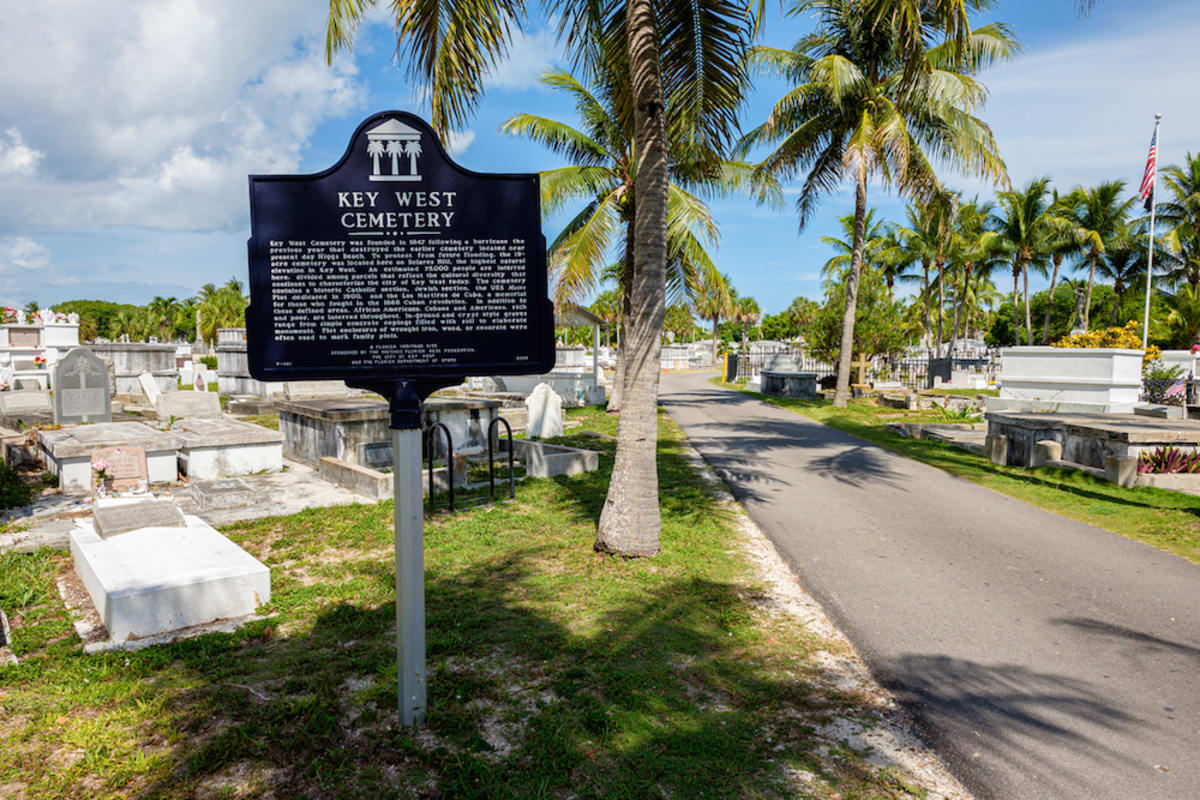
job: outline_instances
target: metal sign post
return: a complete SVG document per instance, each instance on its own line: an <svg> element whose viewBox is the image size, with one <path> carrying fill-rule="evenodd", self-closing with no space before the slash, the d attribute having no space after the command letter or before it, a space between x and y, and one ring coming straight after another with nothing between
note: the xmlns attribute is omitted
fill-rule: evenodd
<svg viewBox="0 0 1200 800"><path fill-rule="evenodd" d="M553 308L548 295L545 239L540 230L540 195L538 175L477 173L451 162L435 132L419 117L393 110L373 115L358 126L343 157L333 167L312 175L250 175L251 236L248 245L251 302L246 314L248 367L252 377L263 382L334 380L378 393L389 400L394 478L399 713L403 725L420 724L426 717L426 687L421 462L423 401L436 389L457 384L468 376L539 375L550 371L555 361Z"/></svg>

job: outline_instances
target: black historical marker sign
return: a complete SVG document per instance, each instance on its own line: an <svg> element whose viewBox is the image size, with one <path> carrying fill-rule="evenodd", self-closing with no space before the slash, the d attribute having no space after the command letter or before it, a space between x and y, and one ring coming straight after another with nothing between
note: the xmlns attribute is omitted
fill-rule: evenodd
<svg viewBox="0 0 1200 800"><path fill-rule="evenodd" d="M445 383L468 375L530 374L550 371L554 363L553 310L548 298L545 241L540 230L539 182L537 174L490 174L471 172L451 162L429 125L405 112L384 112L370 117L356 129L346 153L334 167L314 175L250 175L251 235L249 243L250 307L246 313L249 373L263 381L334 379L358 382L402 380Z"/></svg>

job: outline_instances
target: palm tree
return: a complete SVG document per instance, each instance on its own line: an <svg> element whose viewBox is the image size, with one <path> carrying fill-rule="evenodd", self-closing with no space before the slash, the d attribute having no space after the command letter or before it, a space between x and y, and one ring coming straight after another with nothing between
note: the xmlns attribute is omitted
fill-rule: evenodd
<svg viewBox="0 0 1200 800"><path fill-rule="evenodd" d="M927 201L910 204L906 212L911 227L898 227L896 234L903 243L908 258L913 261L920 260L922 266L925 303L925 325L927 336L934 333L929 322L929 308L933 305L932 292L933 286L929 281L929 269L931 265L936 269L937 308L936 331L936 355L940 358L943 339L944 297L944 285L945 267L954 245L955 226L958 213L958 196L943 192L937 192Z"/></svg>
<svg viewBox="0 0 1200 800"><path fill-rule="evenodd" d="M855 223L851 266L847 279L834 405L846 407L857 297L862 268L868 179L873 176L911 198L925 200L941 189L929 158L933 156L997 183L1006 183L1006 171L989 127L971 113L983 104L986 89L972 77L982 67L1015 54L1017 45L1003 25L990 25L971 32L964 14L947 3L929 7L920 0L792 0L790 15L816 11L818 28L789 50L756 46L751 53L754 65L788 79L795 86L774 106L766 121L744 137L743 146L775 144L763 162L763 169L784 179L807 172L797 203L801 228L807 223L820 196L849 176L855 183ZM914 25L910 7L915 4L927 12L924 23ZM934 30L941 26L952 39L933 46Z"/></svg>
<svg viewBox="0 0 1200 800"><path fill-rule="evenodd" d="M1117 180L1103 183L1092 189L1079 187L1070 194L1074 201L1064 209L1064 216L1078 229L1081 242L1080 247L1085 252L1089 271L1088 283L1084 310L1083 327L1089 329L1091 300L1097 264L1109 240L1117 234L1125 220L1134 202L1134 198L1119 201L1125 187L1124 181Z"/></svg>
<svg viewBox="0 0 1200 800"><path fill-rule="evenodd" d="M715 364L718 356L718 328L721 318L731 318L734 309L736 293L733 289L729 275L718 274L706 276L700 287L700 292L695 301L696 312L701 319L712 322L712 357Z"/></svg>
<svg viewBox="0 0 1200 800"><path fill-rule="evenodd" d="M658 384L662 325L665 312L670 153L667 132L673 128L686 133L697 172L716 172L717 158L736 131L738 113L748 84L743 58L747 41L758 25L753 3L696 3L691 0L627 0L623 3L576 3L552 0L548 8L559 17L558 31L576 63L606 74L628 76L630 88L625 106L636 148L634 233L627 274L632 296L622 348L626 373L615 461L608 495L599 521L596 548L628 555L650 555L658 551L660 526L656 461ZM524 0L462 0L456 4L395 0L389 6L394 17L398 53L416 84L428 87L433 128L442 134L466 123L481 96L490 68L501 60L526 18ZM340 48L350 48L356 28L375 0L331 0L325 53L329 62Z"/></svg>
<svg viewBox="0 0 1200 800"><path fill-rule="evenodd" d="M367 151L368 155L372 157L373 173L377 175L380 173L380 159L385 151L384 143L378 139L374 139L368 142Z"/></svg>
<svg viewBox="0 0 1200 800"><path fill-rule="evenodd" d="M612 290L607 290L596 297L589 309L605 322L606 347L611 348L611 335L612 327L620 317L620 300L616 291Z"/></svg>
<svg viewBox="0 0 1200 800"><path fill-rule="evenodd" d="M1174 295L1167 298L1167 303L1170 310L1167 319L1167 324L1172 333L1175 344L1185 348L1200 341L1200 288L1190 285L1184 285L1179 288Z"/></svg>
<svg viewBox="0 0 1200 800"><path fill-rule="evenodd" d="M999 265L1002 248L999 235L993 230L996 223L992 212L994 207L990 202L980 203L977 199L959 206L952 248L955 261L955 286L953 290L953 323L949 345L949 354L952 359L959 330L961 309L965 309L966 297L973 275L977 273L987 276Z"/></svg>
<svg viewBox="0 0 1200 800"><path fill-rule="evenodd" d="M824 263L821 269L821 277L826 281L845 281L853 259L853 239L855 220L853 214L840 217L839 222L843 230L843 238L824 236L820 238L820 242L833 248L836 254ZM875 209L869 209L864 220L864 261L873 266L884 245L885 223L874 219Z"/></svg>
<svg viewBox="0 0 1200 800"><path fill-rule="evenodd" d="M1193 287L1200 286L1200 156L1193 156L1189 151L1182 166L1172 165L1163 169L1164 199L1156 207L1157 217L1168 229L1162 237L1163 258L1160 262L1160 253L1156 247L1155 266L1162 264L1163 281L1173 286L1185 281Z"/></svg>
<svg viewBox="0 0 1200 800"><path fill-rule="evenodd" d="M1081 231L1075 226L1069 224L1061 227L1059 234L1049 243L1049 252L1053 268L1047 296L1052 300L1064 258L1078 253L1083 240ZM1076 202L1070 194L1061 198L1056 188L1051 200L1051 212L1054 216L1066 219L1064 211ZM1048 343L1049 335L1049 328L1053 306L1053 302L1047 302L1044 314L1042 335L1040 342L1044 345Z"/></svg>
<svg viewBox="0 0 1200 800"><path fill-rule="evenodd" d="M742 349L744 353L748 353L748 329L758 323L761 318L761 309L753 297L739 297L733 311L733 319L742 325Z"/></svg>
<svg viewBox="0 0 1200 800"><path fill-rule="evenodd" d="M571 97L584 124L582 131L566 123L533 114L518 114L501 125L501 132L529 137L575 162L571 165L541 173L543 213L552 214L574 200L588 201L550 246L555 303L576 302L590 292L609 266L608 255L615 244L623 254L612 270L621 294L621 324L628 326L634 299L632 276L633 223L636 215L636 152L631 135L632 125L623 115L629 86L616 78L602 80L591 90L569 73L552 69L539 78L544 84ZM708 250L717 244L717 228L705 203L685 186L690 183L717 194L743 188L753 191L761 201L782 203L778 184L750 173L745 165L725 161L718 176L696 175L694 165L684 161L689 142L673 134L670 141L676 156L668 189L668 260L666 266L666 294L676 304L693 296L703 273L718 273ZM622 330L621 345L608 411L619 412L624 395L627 330Z"/></svg>
<svg viewBox="0 0 1200 800"><path fill-rule="evenodd" d="M1145 236L1138 226L1123 222L1107 243L1105 254L1097 264L1096 270L1100 277L1112 282L1116 297L1112 317L1112 325L1120 325L1119 317L1123 304L1125 294L1131 286L1135 286L1145 273L1146 267L1146 249L1144 245Z"/></svg>
<svg viewBox="0 0 1200 800"><path fill-rule="evenodd" d="M1000 192L998 198L1000 209L998 228L1001 243L1011 260L1013 279L1013 310L1016 344L1020 343L1021 316L1018 303L1021 291L1018 281L1024 281L1024 310L1027 344L1033 344L1028 288L1028 273L1031 265L1042 265L1055 243L1063 236L1067 226L1063 219L1054 215L1048 197L1049 178L1032 179L1023 189Z"/></svg>

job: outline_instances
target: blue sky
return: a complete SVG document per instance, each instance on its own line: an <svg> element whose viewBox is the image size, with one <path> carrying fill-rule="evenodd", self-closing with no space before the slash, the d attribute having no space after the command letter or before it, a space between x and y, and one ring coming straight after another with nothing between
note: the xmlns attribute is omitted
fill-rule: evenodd
<svg viewBox="0 0 1200 800"><path fill-rule="evenodd" d="M356 124L375 111L397 108L422 113L418 91L393 62L394 41L381 13L364 26L353 54L327 68L323 58L323 3L298 4L287 0L97 0L84 6L70 0L49 0L10 9L0 36L0 294L3 304L87 298L142 303L156 295L191 296L202 283L246 278L247 173L320 171L340 157ZM989 17L1009 22L1026 48L1022 56L983 75L992 95L983 116L993 127L1015 185L1045 174L1063 188L1117 178L1137 186L1156 112L1164 113L1160 162L1179 162L1187 150L1200 150L1200 114L1193 82L1200 71L1200 14L1194 1L1101 0L1089 19L1078 18L1074 0L1002 0ZM800 234L793 208L775 211L737 200L713 204L722 239L717 261L743 294L753 295L769 313L782 309L797 295L820 297L819 267L831 254L819 237L839 233L837 218L852 211L852 194L847 187L826 197L815 220ZM555 58L555 41L543 22L535 21L491 79L477 115L453 142L458 161L475 170L536 171L561 164L542 147L498 134L499 123L519 111L571 119L572 108L534 80ZM764 42L785 47L810 27L807 18L782 18L772 2ZM756 125L786 86L761 79L746 107L744 125ZM887 218L900 219L904 203L872 186L870 201ZM969 194L989 194L989 188L948 173L943 180ZM547 220L544 231L552 239L564 218Z"/></svg>

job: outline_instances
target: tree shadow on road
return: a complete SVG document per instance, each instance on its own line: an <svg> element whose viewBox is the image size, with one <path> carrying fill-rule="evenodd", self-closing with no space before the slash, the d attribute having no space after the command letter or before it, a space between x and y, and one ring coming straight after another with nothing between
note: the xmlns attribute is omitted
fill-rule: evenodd
<svg viewBox="0 0 1200 800"><path fill-rule="evenodd" d="M914 714L924 731L942 752L951 753L951 763L974 788L997 787L995 774L1025 776L1032 785L1043 787L1037 796L1058 797L1108 797L1112 788L1095 782L1102 766L1123 765L1122 769L1142 768L1146 765L1104 742L1116 736L1141 739L1161 734L1161 727L1125 712L1115 701L1110 689L1079 679L1015 665L981 663L942 656L909 655L875 664L883 681Z"/></svg>

